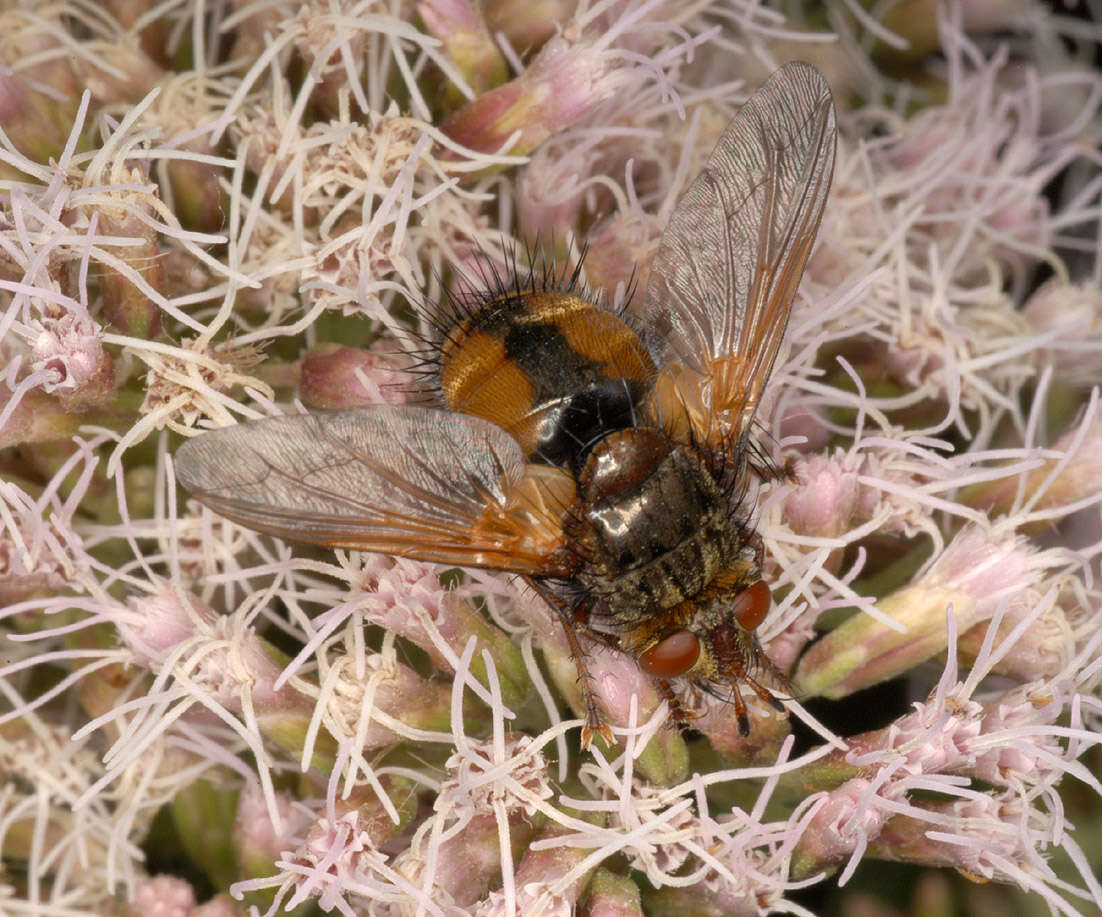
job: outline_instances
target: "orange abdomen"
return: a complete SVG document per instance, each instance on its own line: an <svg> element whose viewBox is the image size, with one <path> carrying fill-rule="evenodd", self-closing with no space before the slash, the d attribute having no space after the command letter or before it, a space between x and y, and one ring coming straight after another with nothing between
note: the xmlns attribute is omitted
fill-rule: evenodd
<svg viewBox="0 0 1102 917"><path fill-rule="evenodd" d="M492 299L448 333L441 355L441 388L451 409L490 420L512 434L534 461L576 470L593 444L608 433L636 424L639 406L654 378L653 361L636 333L614 313L568 292L541 291L502 295Z"/></svg>

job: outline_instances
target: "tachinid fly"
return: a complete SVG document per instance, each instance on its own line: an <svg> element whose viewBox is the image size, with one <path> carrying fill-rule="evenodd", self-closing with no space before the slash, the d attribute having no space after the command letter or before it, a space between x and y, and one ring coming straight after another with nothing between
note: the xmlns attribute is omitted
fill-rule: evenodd
<svg viewBox="0 0 1102 917"><path fill-rule="evenodd" d="M751 525L750 486L754 475L771 473L752 446L750 426L787 326L789 311L818 229L832 174L836 132L831 93L817 69L793 62L778 70L732 119L703 170L680 200L662 237L643 296L621 315L587 299L573 283L504 282L454 319L443 318L436 384L447 408L380 405L338 413L277 417L211 431L183 445L175 457L179 479L200 501L237 523L290 540L512 572L525 578L559 615L574 652L587 699L583 744L597 731L611 739L588 681L582 639L594 638L632 655L663 691L680 721L689 715L678 699L686 687L730 697L744 735L750 731L742 684L779 710L785 709L759 678L773 671L754 632L770 609L770 591L761 578L762 544Z"/></svg>

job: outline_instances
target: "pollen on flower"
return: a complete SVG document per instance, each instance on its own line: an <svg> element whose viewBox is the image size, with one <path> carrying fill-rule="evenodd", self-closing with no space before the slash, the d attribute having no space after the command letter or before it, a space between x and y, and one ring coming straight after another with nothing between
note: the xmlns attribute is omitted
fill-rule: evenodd
<svg viewBox="0 0 1102 917"><path fill-rule="evenodd" d="M209 348L196 341L168 351L148 350L139 354L149 367L146 383L146 396L141 408L149 421L180 431L188 430L201 416L224 421L231 416L227 406L232 403L226 394L235 386L251 386L272 397L271 389L258 379L243 372L261 363L262 353L252 345L224 344Z"/></svg>
<svg viewBox="0 0 1102 917"><path fill-rule="evenodd" d="M548 778L546 762L539 746L526 736L508 740L502 753L490 743L473 745L452 755L445 764L451 775L441 784L440 810L468 809L472 811L485 811L503 803L507 810L519 810L531 816L537 811L541 802L553 796Z"/></svg>
<svg viewBox="0 0 1102 917"><path fill-rule="evenodd" d="M409 222L411 198L433 193L440 171L422 125L417 120L390 112L363 125L342 121L317 122L308 128L275 120L274 111L250 108L241 113L234 134L248 151L255 172L271 177L264 196L302 225L300 283L317 307L367 308L373 317L388 323L382 303L391 299L393 283L413 282L413 266L401 247L408 237L416 244L422 235ZM376 211L367 227L360 220L366 210Z"/></svg>

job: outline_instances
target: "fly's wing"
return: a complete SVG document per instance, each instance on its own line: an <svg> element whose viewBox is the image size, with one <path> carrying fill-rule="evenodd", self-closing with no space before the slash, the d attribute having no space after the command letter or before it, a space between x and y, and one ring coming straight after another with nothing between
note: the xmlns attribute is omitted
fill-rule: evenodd
<svg viewBox="0 0 1102 917"><path fill-rule="evenodd" d="M650 273L643 309L643 326L660 371L655 390L655 411L665 426L718 449L747 429L783 338L792 301L815 238L832 177L836 132L834 109L828 85L815 67L795 61L779 69L736 115L717 144L706 165L679 202L665 230Z"/></svg>
<svg viewBox="0 0 1102 917"><path fill-rule="evenodd" d="M433 562L497 568L532 574L560 574L555 558L562 544L561 516L573 498L573 481L560 471L527 465L521 449L505 431L481 419L418 407L383 405L330 414L286 416L239 424L200 435L181 446L174 457L179 481L200 501L222 515L249 528L291 540L327 546L395 554Z"/></svg>

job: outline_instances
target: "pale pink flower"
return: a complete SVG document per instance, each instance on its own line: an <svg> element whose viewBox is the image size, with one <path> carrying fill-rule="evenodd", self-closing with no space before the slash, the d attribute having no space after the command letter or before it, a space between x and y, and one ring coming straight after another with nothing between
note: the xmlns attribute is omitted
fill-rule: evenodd
<svg viewBox="0 0 1102 917"><path fill-rule="evenodd" d="M183 880L171 876L163 875L149 878L138 885L129 904L137 913L151 917L189 917L196 902L193 890L189 884Z"/></svg>
<svg viewBox="0 0 1102 917"><path fill-rule="evenodd" d="M1102 569L1099 287L1102 80L1094 67L1100 29L1037 4L951 2L937 15L851 2L813 22L797 5L617 0L584 3L444 0L383 4L330 0L323 4L112 4L83 16L63 6L7 5L0 19L0 624L0 807L3 913L176 913L209 917L301 907L345 915L808 914L799 893L893 860L925 868L950 891L957 875L1006 885L1010 911L1023 889L1061 914L1102 906L1088 844L1102 789L1089 764L1102 736ZM180 491L171 472L179 438L248 418L403 402L431 391L433 309L476 304L542 259L633 320L668 216L741 105L774 68L795 57L817 63L833 89L840 133L832 194L751 430L757 457L778 467L746 500L773 606L758 630L784 714L749 696L751 735L743 736L727 699L685 691L692 729L675 729L662 693L610 634L572 647L540 584L499 573L287 544L216 516ZM615 742L578 748L586 701L580 669ZM151 865L187 859L189 878L150 874ZM200 905L189 883L201 870L215 889ZM171 811L177 835L150 829Z"/></svg>
<svg viewBox="0 0 1102 917"><path fill-rule="evenodd" d="M49 372L43 384L44 391L53 392L74 392L93 380L103 371L106 358L101 343L99 330L88 316L66 313L53 320L46 319L38 323L38 331L34 338L32 352L32 370Z"/></svg>

